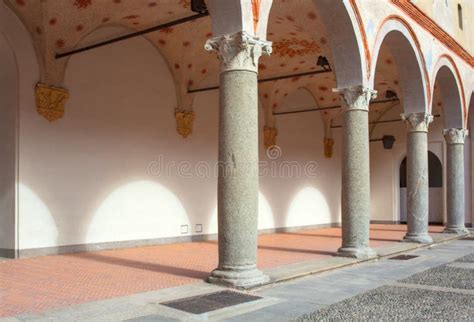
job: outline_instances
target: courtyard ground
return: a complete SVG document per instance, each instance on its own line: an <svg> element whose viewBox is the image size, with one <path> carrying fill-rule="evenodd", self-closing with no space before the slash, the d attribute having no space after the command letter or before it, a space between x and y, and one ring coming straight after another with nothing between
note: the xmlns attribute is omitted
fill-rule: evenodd
<svg viewBox="0 0 474 322"><path fill-rule="evenodd" d="M421 257L406 261L399 261L386 259L355 265L356 260L332 257L340 244L340 228L330 228L264 235L259 237L259 267L269 274L276 283L249 292L263 298L250 302L198 315L184 312L157 304L166 301L218 291L222 288L202 282L217 263L217 245L214 241L143 247L118 250L72 254L6 261L0 262L0 314L8 320L37 320L43 318L47 320L127 320L147 321L176 319L181 320L225 319L242 320L286 320L306 314L308 319L322 313L312 313L319 309L386 284L394 282L430 268L448 263L473 252L473 241L461 240L441 243L449 238L440 233L442 226L429 227L433 237L441 244L413 251L421 253ZM413 249L416 245L397 242L404 234L406 227L402 225L371 225L371 245L382 255ZM465 264L448 264L449 272L443 272L449 280L452 268L465 269L473 282L472 263ZM465 289L453 294L463 293L472 305L473 289ZM307 277L292 279L306 274L324 271L341 266L347 267ZM406 287L397 285L391 287L401 288L399 296L405 296ZM392 289L379 289L380 294L391 293ZM420 294L416 293L408 296L419 298ZM364 302L366 298L353 300ZM464 275L455 273L454 278ZM456 288L449 286L442 286L449 289ZM407 285L418 284L411 281Z"/></svg>

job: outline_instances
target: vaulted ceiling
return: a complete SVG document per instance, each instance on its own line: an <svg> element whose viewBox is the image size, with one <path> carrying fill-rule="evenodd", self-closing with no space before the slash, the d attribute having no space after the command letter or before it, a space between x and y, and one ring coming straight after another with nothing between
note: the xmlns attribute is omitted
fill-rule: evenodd
<svg viewBox="0 0 474 322"><path fill-rule="evenodd" d="M121 26L136 31L192 15L190 0L4 0L16 12L31 34L42 65L42 81L56 86L62 83L68 58L55 59L56 54L87 45L83 40L86 36L99 28L107 26ZM312 0L274 0L270 15L267 39L273 42L273 55L260 58L259 71L259 79L266 79L274 77L321 70L316 64L318 56L326 56L333 68L332 57L328 33ZM178 103L185 108L192 108L192 95L188 94L188 90L218 85L218 61L215 53L208 53L203 48L206 40L212 37L210 17L205 17L144 35L164 57L174 78L177 90ZM331 91L337 86L334 71L301 77L297 76L275 81L260 83L259 88L260 98L263 108L279 111L283 101L291 92L303 87L307 88L314 96L316 108L339 105L339 97ZM375 89L379 91L379 97L384 98L387 88L399 93L398 74L389 50L382 49L378 64ZM371 118L378 119L392 104L375 104L371 109ZM338 109L323 111L323 119L329 122L337 122ZM294 109L307 108L295 106Z"/></svg>

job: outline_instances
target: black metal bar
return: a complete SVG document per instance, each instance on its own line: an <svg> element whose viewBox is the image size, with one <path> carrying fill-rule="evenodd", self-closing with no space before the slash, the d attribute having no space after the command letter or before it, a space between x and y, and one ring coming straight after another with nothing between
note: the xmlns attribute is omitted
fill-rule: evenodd
<svg viewBox="0 0 474 322"><path fill-rule="evenodd" d="M383 120L379 121L369 122L369 125L385 123L389 123L402 121L401 117L400 119ZM342 125L332 126L331 124L330 128L342 128ZM435 114L437 115L433 115L433 117L440 117L440 114Z"/></svg>
<svg viewBox="0 0 474 322"><path fill-rule="evenodd" d="M264 79L260 79L259 78L258 83L262 83L266 82L273 81L290 78L307 76L310 75L326 73L332 72L331 68L326 70L320 70L295 74L286 75L273 77L271 78ZM194 93L206 91L214 90L219 88L219 86L213 86L209 87L194 89L188 89L187 93Z"/></svg>
<svg viewBox="0 0 474 322"><path fill-rule="evenodd" d="M336 106L334 106L319 108L311 108L293 111L275 112L272 114L275 115L295 114L297 113L309 112L325 110L341 108L340 104ZM394 101L399 101L398 97L397 99L391 99L375 101L374 101L369 104L379 104Z"/></svg>
<svg viewBox="0 0 474 322"><path fill-rule="evenodd" d="M128 34L114 38L101 42L87 46L62 53L57 53L55 57L57 59L94 49L100 47L114 43L132 38L138 36L156 31L177 25L191 21L200 18L205 17L210 14L206 11L206 12L186 17L152 27L139 31Z"/></svg>

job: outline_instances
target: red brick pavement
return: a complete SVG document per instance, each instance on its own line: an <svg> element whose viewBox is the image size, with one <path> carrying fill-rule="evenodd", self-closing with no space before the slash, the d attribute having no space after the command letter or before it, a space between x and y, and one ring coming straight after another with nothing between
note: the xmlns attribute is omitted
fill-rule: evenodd
<svg viewBox="0 0 474 322"><path fill-rule="evenodd" d="M40 312L49 309L63 307L86 302L122 296L192 283L205 279L210 271L217 266L217 242L209 241L132 248L115 250L40 257L0 262L0 317L16 315L28 312ZM326 258L332 255L340 245L341 228L325 228L298 232L263 235L259 237L258 263L260 268L265 269L293 263ZM407 227L403 225L371 225L371 247L378 247L396 242L402 238ZM431 232L440 232L443 227L430 227Z"/></svg>

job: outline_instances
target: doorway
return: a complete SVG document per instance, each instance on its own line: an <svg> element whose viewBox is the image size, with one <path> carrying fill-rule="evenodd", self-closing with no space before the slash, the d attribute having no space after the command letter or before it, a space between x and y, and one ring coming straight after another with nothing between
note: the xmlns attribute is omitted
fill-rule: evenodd
<svg viewBox="0 0 474 322"><path fill-rule="evenodd" d="M432 151L428 151L428 163L429 197L429 224L443 224L443 174L441 161L439 159ZM400 223L407 223L407 191L406 187L407 182L406 177L406 156L401 163L399 171L400 177Z"/></svg>

